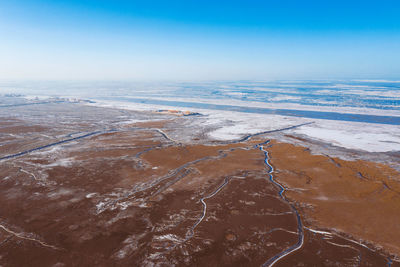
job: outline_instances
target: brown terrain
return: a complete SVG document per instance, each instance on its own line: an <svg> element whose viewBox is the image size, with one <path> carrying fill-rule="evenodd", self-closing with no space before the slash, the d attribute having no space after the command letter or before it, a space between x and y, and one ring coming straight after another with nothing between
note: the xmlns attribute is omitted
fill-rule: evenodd
<svg viewBox="0 0 400 267"><path fill-rule="evenodd" d="M286 191L286 196L297 203L307 203L301 209L304 216L310 224L322 229L329 229L348 234L359 240L364 240L383 248L399 256L400 254L400 212L400 173L393 169L383 164L358 160L354 161L347 161L320 155L313 155L303 147L275 142L270 148L271 163L280 171L275 174L275 178L291 190Z"/></svg>
<svg viewBox="0 0 400 267"><path fill-rule="evenodd" d="M50 127L44 123L3 116L0 122L0 266L247 266L352 266L400 266L396 255L400 255L400 213L400 174L386 165L365 161L346 161L324 155L313 155L307 148L275 141L263 144L269 136L258 136L245 142L220 143L216 142L188 143L170 135L171 129L186 118L167 117L157 120L124 124L112 121L100 129L93 122L89 131L83 133L82 128L89 127L78 118L62 125L55 123ZM280 196L280 188L276 183L283 185L286 189ZM265 161L266 157L275 170L271 171ZM62 140L66 142L53 144Z"/></svg>

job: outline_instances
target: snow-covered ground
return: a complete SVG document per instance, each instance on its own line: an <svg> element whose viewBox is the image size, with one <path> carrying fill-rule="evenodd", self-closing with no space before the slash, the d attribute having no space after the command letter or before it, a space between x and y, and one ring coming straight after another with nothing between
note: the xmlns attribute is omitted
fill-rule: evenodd
<svg viewBox="0 0 400 267"><path fill-rule="evenodd" d="M353 122L319 120L315 120L315 123L310 125L306 125L294 130L297 134L302 134L310 138L318 140L342 147L351 149L362 150L370 152L377 152L400 151L400 126Z"/></svg>
<svg viewBox="0 0 400 267"><path fill-rule="evenodd" d="M400 151L400 126L368 123L337 121L284 116L268 114L259 114L203 109L189 109L192 111L207 115L197 122L193 120L193 127L209 127L215 129L208 134L211 139L220 140L231 140L238 139L248 134L253 134L259 132L283 128L307 122L313 122L315 123L288 131L293 133L341 147L372 152L377 152ZM136 110L178 109L183 110L179 107L127 102L109 101L96 101L96 103L87 104L97 106Z"/></svg>

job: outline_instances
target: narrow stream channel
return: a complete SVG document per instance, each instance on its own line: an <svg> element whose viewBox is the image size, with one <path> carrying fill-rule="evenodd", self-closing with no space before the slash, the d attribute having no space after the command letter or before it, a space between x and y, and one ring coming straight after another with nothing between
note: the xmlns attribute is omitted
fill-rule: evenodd
<svg viewBox="0 0 400 267"><path fill-rule="evenodd" d="M301 248L304 242L304 234L302 221L299 213L293 204L288 201L283 194L285 192L285 188L281 184L274 180L273 176L274 170L273 166L269 162L270 157L268 151L264 149L264 145L267 145L271 142L268 139L266 142L258 144L257 147L264 153L265 157L264 161L268 168L269 180L274 184L279 187L280 191L279 190L279 195L284 201L288 203L295 214L297 219L298 227L298 233L299 235L297 243L285 250L277 254L271 258L266 261L262 266L268 267L272 266L277 262L286 256L297 250Z"/></svg>

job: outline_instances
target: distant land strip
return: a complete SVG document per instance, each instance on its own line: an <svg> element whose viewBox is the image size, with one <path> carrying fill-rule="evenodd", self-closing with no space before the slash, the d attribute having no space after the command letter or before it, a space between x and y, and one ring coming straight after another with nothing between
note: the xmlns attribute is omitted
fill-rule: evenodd
<svg viewBox="0 0 400 267"><path fill-rule="evenodd" d="M58 100L56 101L49 101L37 102L21 103L12 104L0 105L0 108L17 107L20 106L39 105L43 104L58 103L64 103L68 101L62 100Z"/></svg>
<svg viewBox="0 0 400 267"><path fill-rule="evenodd" d="M364 114L344 113L336 112L314 111L306 110L284 109L263 108L257 107L250 107L230 105L214 104L191 102L177 101L154 99L137 98L115 97L105 97L97 99L105 100L109 100L138 103L160 105L172 106L176 107L195 108L214 110L219 110L240 112L262 114L270 114L295 117L299 117L315 119L321 119L339 121L371 123L395 125L400 125L400 116L392 116L372 115Z"/></svg>

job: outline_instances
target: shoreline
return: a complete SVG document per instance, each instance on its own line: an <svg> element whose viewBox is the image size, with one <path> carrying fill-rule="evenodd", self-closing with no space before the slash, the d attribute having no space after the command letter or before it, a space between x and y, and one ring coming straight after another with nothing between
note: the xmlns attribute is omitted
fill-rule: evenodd
<svg viewBox="0 0 400 267"><path fill-rule="evenodd" d="M275 128L282 128L303 123L314 122L313 127L308 127L295 132L300 137L305 136L312 140L322 141L349 149L362 150L369 152L381 152L400 151L400 125L386 125L370 123L338 121L334 121L319 119L309 119L301 117L292 117L273 114L262 114L246 113L222 110L218 111L198 108L192 108L191 112L197 112L204 115L203 122L198 125L194 124L194 127L213 124L217 128L214 132L210 132L209 139L225 140L238 139L248 134L271 130ZM111 102L88 103L89 106L95 106L131 110L151 111L157 109L166 109L170 108L180 110L180 107L138 103L119 102L109 101ZM314 133L321 129L326 129L323 136ZM364 134L361 135L359 128L362 128ZM268 121L264 120L268 117Z"/></svg>

